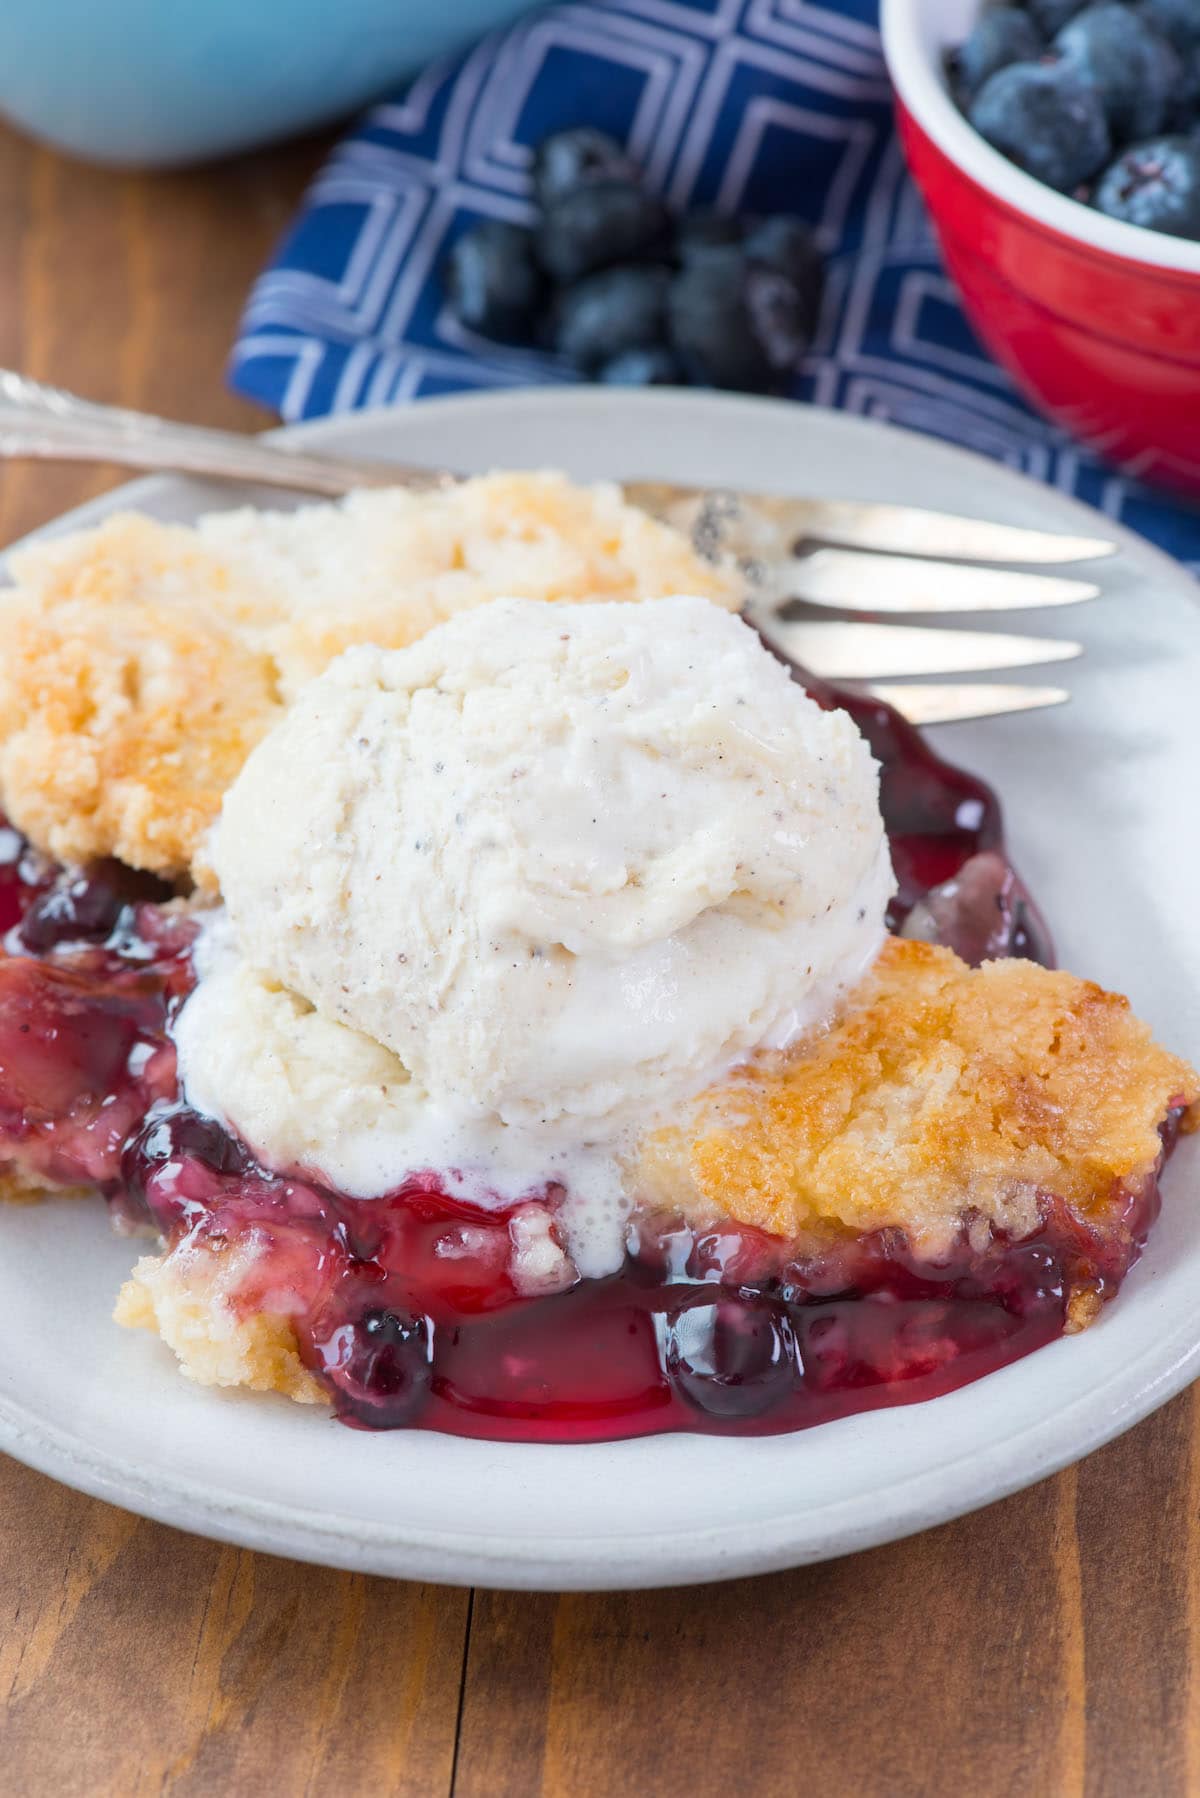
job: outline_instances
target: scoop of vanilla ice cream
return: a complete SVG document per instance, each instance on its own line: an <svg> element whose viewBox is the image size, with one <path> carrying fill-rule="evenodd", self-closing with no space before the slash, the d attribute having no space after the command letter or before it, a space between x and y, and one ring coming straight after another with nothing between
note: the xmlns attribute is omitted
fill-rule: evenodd
<svg viewBox="0 0 1200 1798"><path fill-rule="evenodd" d="M287 716L253 752L226 798L211 850L240 955L316 1009L389 1049L435 1104L467 1119L489 1116L520 1126L565 1124L588 1137L622 1128L683 1096L759 1045L779 1045L826 1013L875 955L892 878L878 803L877 767L848 716L819 709L743 622L704 600L681 597L633 605L583 604L565 608L505 599L459 615L405 650L350 649L302 691Z"/></svg>

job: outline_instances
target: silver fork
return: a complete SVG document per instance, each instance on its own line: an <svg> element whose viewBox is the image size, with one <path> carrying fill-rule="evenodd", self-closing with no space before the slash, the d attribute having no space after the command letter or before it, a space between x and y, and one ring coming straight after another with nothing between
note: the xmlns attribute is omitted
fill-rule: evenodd
<svg viewBox="0 0 1200 1798"><path fill-rule="evenodd" d="M1062 687L964 683L896 684L902 678L997 671L1072 659L1083 652L1080 643L1063 639L826 618L823 613L941 616L1072 605L1099 595L1095 582L1029 571L1107 556L1116 546L1104 539L1043 532L891 504L787 498L633 480L622 483L629 502L684 530L703 557L734 557L747 582L748 611L763 634L818 675L854 683L890 702L915 723L949 722L1060 704L1070 696ZM0 456L113 462L133 468L255 483L335 497L355 487L405 486L426 491L446 486L461 478L449 471L313 455L251 437L180 424L132 411L98 405L0 369ZM1026 563L1026 571L977 564Z"/></svg>

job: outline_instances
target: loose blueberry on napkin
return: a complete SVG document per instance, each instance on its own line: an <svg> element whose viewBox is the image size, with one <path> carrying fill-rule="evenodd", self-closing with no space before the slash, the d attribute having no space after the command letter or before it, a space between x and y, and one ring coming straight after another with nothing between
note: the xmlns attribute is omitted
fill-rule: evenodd
<svg viewBox="0 0 1200 1798"><path fill-rule="evenodd" d="M587 126L555 134L541 143L533 163L533 191L539 214L532 230L501 220L485 220L457 240L445 262L444 281L449 300L463 325L497 341L545 343L585 375L616 385L692 384L750 391L777 389L797 372L817 324L824 278L823 264L810 229L795 217L737 218L707 210L676 216L643 185L639 170L614 138Z"/></svg>

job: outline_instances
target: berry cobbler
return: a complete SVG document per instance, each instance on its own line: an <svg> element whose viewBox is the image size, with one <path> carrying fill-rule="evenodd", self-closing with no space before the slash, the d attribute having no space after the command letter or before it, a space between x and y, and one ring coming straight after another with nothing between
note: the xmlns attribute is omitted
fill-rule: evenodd
<svg viewBox="0 0 1200 1798"><path fill-rule="evenodd" d="M1200 1122L1200 1081L1112 994L1053 966L1047 929L1006 855L995 796L942 761L885 705L819 684L777 658L739 615L736 571L627 505L616 488L498 474L427 495L380 491L293 513L222 513L185 529L132 515L19 553L0 601L0 1195L103 1194L117 1229L148 1239L117 1304L117 1322L156 1331L191 1380L282 1394L369 1429L425 1428L496 1439L578 1441L667 1431L776 1432L951 1390L1094 1320L1135 1260L1158 1213L1160 1171L1178 1133Z"/></svg>

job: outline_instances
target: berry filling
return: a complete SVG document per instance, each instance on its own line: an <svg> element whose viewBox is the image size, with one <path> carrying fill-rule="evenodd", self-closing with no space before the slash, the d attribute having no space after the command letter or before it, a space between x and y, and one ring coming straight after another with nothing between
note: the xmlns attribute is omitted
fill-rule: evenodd
<svg viewBox="0 0 1200 1798"><path fill-rule="evenodd" d="M1046 1194L1038 1231L1017 1243L991 1232L981 1247L961 1236L937 1262L918 1258L895 1230L801 1246L731 1222L701 1229L679 1218L642 1214L630 1225L622 1269L550 1297L524 1298L513 1280L513 1248L522 1224L541 1202L487 1212L449 1197L426 1175L379 1201L355 1201L306 1179L271 1174L218 1126L182 1106L154 1113L126 1151L123 1173L126 1213L194 1256L241 1254L234 1307L240 1317L285 1310L305 1366L325 1384L343 1421L371 1429L420 1427L491 1439L577 1441L678 1430L751 1435L791 1430L853 1412L945 1393L1061 1335L1072 1293L1107 1298L1118 1288L1158 1213L1157 1179L1118 1195L1091 1226Z"/></svg>
<svg viewBox="0 0 1200 1798"><path fill-rule="evenodd" d="M111 1194L118 1179L124 1145L154 1103L177 1094L175 1051L168 1034L170 1016L194 983L189 957L196 926L166 904L168 888L110 862L73 870L55 870L34 854L12 828L0 823L0 919L6 927L0 957L0 1179L5 1164L18 1170L20 1186L93 1186Z"/></svg>
<svg viewBox="0 0 1200 1798"><path fill-rule="evenodd" d="M345 1421L364 1428L421 1427L495 1439L586 1440L682 1429L737 1434L776 1432L951 1390L1044 1344L1067 1328L1073 1298L1112 1296L1157 1215L1157 1179L1120 1194L1090 1223L1046 1193L1036 1233L1017 1242L967 1220L951 1250L935 1262L916 1257L900 1231L792 1243L732 1222L704 1229L663 1213L636 1215L619 1272L535 1296L517 1274L522 1243L557 1244L554 1186L510 1208L482 1210L446 1195L435 1173L416 1175L384 1200L354 1201L306 1177L267 1171L237 1139L180 1101L168 1025L194 980L189 953L196 927L161 888L112 864L56 871L5 826L0 838L0 1157L28 1183L100 1186L123 1227L154 1227L169 1249L216 1257L237 1276L222 1288L238 1316L286 1315L301 1358ZM881 802L899 882L890 927L948 945L969 961L1014 954L1050 961L1047 932L1004 854L998 804L986 785L946 765L887 706L822 687L817 698L849 709L883 767Z"/></svg>

